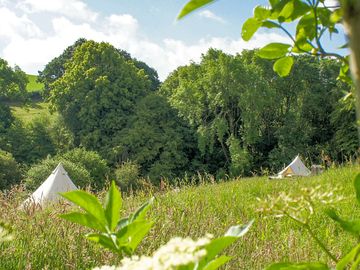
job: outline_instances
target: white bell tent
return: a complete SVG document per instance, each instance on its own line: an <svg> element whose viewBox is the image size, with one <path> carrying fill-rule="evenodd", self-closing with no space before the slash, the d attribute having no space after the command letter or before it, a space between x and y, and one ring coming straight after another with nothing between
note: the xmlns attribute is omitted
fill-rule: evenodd
<svg viewBox="0 0 360 270"><path fill-rule="evenodd" d="M282 178L292 176L308 176L312 173L311 172L304 164L301 160L298 154L291 163L281 171L277 174L277 176L271 178Z"/></svg>
<svg viewBox="0 0 360 270"><path fill-rule="evenodd" d="M62 164L60 162L58 165L48 178L41 184L38 188L22 205L26 206L30 204L42 205L46 202L60 200L59 192L65 192L73 190L77 190L77 188L74 184L69 177Z"/></svg>

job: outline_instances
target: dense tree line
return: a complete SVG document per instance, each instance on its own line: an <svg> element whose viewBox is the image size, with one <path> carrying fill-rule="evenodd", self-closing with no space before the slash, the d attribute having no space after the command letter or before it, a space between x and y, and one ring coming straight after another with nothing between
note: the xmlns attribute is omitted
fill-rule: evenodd
<svg viewBox="0 0 360 270"><path fill-rule="evenodd" d="M139 177L149 178L156 185L162 177L171 179L200 172L208 172L220 178L227 176L241 176L277 170L290 161L296 154L300 154L310 163L321 163L325 157L341 163L357 155L357 146L354 101L345 95L349 88L336 79L339 66L337 60L312 58L303 56L296 58L293 70L289 77L281 78L274 73L271 62L258 58L255 51L246 51L236 55L229 55L211 48L202 58L200 63L194 63L175 69L161 85L155 70L127 53L108 44L80 39L50 62L39 74L39 80L45 84L43 97L59 115L58 120L38 119L27 125L13 117L5 99L13 98L18 99L25 96L26 76L19 68L11 69L4 60L1 68L12 75L4 75L9 83L2 81L0 96L0 166L7 163L21 171L29 188L34 188L60 160L73 178L81 178L79 185L100 188L104 185L106 178L115 178L122 187L135 186ZM1 184L2 189L19 181ZM92 167L99 170L95 175Z"/></svg>

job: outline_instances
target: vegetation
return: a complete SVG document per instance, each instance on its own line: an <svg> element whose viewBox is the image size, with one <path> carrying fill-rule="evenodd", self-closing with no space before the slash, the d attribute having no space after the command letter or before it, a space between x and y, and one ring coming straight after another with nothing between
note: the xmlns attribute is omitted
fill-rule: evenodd
<svg viewBox="0 0 360 270"><path fill-rule="evenodd" d="M21 177L20 169L19 166L11 154L4 151L0 150L0 189L4 189L10 187L11 185L18 184Z"/></svg>
<svg viewBox="0 0 360 270"><path fill-rule="evenodd" d="M355 197L352 181L360 168L357 164L352 167L331 169L322 175L308 178L274 180L270 181L264 177L236 180L215 184L202 184L198 186L181 186L179 193L170 189L165 193L156 193L153 205L149 211L149 218L155 222L144 242L137 249L136 254L150 254L174 236L197 238L210 232L219 237L231 225L243 223L255 218L253 226L243 239L227 250L226 254L234 258L227 264L227 269L262 269L274 262L303 261L314 261L331 262L325 253L317 248L317 244L293 220L272 217L264 218L263 214L257 211L261 206L256 198L265 199L269 196L277 196L281 192L299 194L302 188L320 186L320 192L332 191L336 186L341 189L334 193L345 198L334 205L334 210L340 210L343 216L352 217L359 216L360 209L354 202ZM120 258L92 243L82 236L90 231L61 219L57 215L70 211L69 206L62 204L39 211L20 212L16 209L25 196L18 188L8 193L2 193L0 201L3 210L0 214L0 220L5 220L13 226L15 240L3 245L0 268L11 269L16 268L41 269L45 267L56 268L73 267L89 268L101 265L119 265ZM328 207L316 201L315 207L319 211L310 219L310 224L319 238L330 247L330 251L338 257L348 252L357 241L353 236L344 232L334 223L330 222L322 211ZM120 216L126 216L133 212L138 206L149 198L149 192L140 192L137 196L125 197L123 203L124 209Z"/></svg>
<svg viewBox="0 0 360 270"><path fill-rule="evenodd" d="M39 82L38 81L38 77L37 75L33 75L27 74L27 76L28 82L26 86L26 90L29 92L34 92L36 91L41 92L44 88L44 84Z"/></svg>
<svg viewBox="0 0 360 270"><path fill-rule="evenodd" d="M51 158L47 158L32 166L27 172L25 178L25 186L30 190L34 190L48 177L57 165L61 162L68 173L70 178L74 181L75 185L81 188L91 187L94 189L101 189L104 185L110 169L107 166L106 161L101 158L96 152L86 150L82 148L76 148L64 154L59 154Z"/></svg>

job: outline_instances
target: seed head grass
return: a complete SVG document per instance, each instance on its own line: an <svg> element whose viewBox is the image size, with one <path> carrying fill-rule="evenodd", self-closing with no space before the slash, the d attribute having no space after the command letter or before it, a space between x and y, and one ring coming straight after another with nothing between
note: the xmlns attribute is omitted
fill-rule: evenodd
<svg viewBox="0 0 360 270"><path fill-rule="evenodd" d="M258 211L263 201L270 197L276 198L282 194L304 194L304 190L312 194L323 195L327 198L332 191L343 199L332 201L332 207L343 216L350 218L360 217L360 205L356 204L353 179L360 170L359 164L342 168L333 168L318 176L277 180L269 180L265 177L259 177L236 179L218 183L203 183L199 185L186 186L155 193L156 200L150 211L149 216L156 223L137 250L136 255L150 256L173 237L198 239L209 233L217 237L223 235L230 226L245 223L255 218L255 222L248 233L234 245L226 250L226 255L234 257L223 269L263 269L272 262L293 261L316 261L331 262L328 257L296 222L290 219L273 217ZM70 211L72 206L66 203L61 203L41 210L33 209L22 211L18 208L28 194L21 186L0 194L0 220L12 226L14 240L0 243L0 269L89 269L103 265L120 265L121 261L117 256L89 241L84 236L88 230L59 218L58 215ZM323 213L330 206L319 200L314 200L314 211L308 221L318 237L331 249L332 254L339 257L349 251L356 241L351 235L344 232ZM149 192L139 192L124 197L124 207L123 216L127 215L152 196Z"/></svg>

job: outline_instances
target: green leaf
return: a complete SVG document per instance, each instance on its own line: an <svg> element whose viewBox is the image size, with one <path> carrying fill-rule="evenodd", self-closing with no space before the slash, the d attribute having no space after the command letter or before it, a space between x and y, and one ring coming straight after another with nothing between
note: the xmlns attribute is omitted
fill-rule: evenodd
<svg viewBox="0 0 360 270"><path fill-rule="evenodd" d="M73 213L69 213L60 215L58 215L62 218L71 222L79 224L87 227L90 228L104 232L106 232L106 227L102 224L98 222L98 220L91 215L87 213L71 212Z"/></svg>
<svg viewBox="0 0 360 270"><path fill-rule="evenodd" d="M291 1L289 2L284 6L279 15L279 17L284 17L282 18L286 19L290 18L292 14L294 11L294 1Z"/></svg>
<svg viewBox="0 0 360 270"><path fill-rule="evenodd" d="M118 246L114 242L112 239L111 235L103 234L87 234L86 237L90 240L99 244L104 247L116 252L120 252L121 251ZM115 238L117 237L113 236L115 240Z"/></svg>
<svg viewBox="0 0 360 270"><path fill-rule="evenodd" d="M315 262L311 263L277 263L273 264L267 268L265 269L268 270L330 270L331 268L324 264L319 262Z"/></svg>
<svg viewBox="0 0 360 270"><path fill-rule="evenodd" d="M202 270L214 270L218 269L218 268L226 263L231 260L231 257L225 256L221 256L209 262Z"/></svg>
<svg viewBox="0 0 360 270"><path fill-rule="evenodd" d="M359 203L360 203L360 174L359 174L355 177L354 184L354 185L356 193L356 197Z"/></svg>
<svg viewBox="0 0 360 270"><path fill-rule="evenodd" d="M305 52L309 52L313 50L315 48L310 44L308 43L306 39L301 39L303 40L297 40L292 50L292 52L299 53Z"/></svg>
<svg viewBox="0 0 360 270"><path fill-rule="evenodd" d="M106 195L105 200L105 214L109 228L112 232L114 230L120 218L120 212L122 204L121 194L120 193L114 181L112 181L110 188Z"/></svg>
<svg viewBox="0 0 360 270"><path fill-rule="evenodd" d="M314 15L313 13L309 13L311 14L304 15L299 21L296 28L296 40L310 40L310 41L314 39L316 34L315 21Z"/></svg>
<svg viewBox="0 0 360 270"><path fill-rule="evenodd" d="M145 219L145 216L148 211L154 200L154 197L153 197L148 201L146 202L137 209L131 217L131 222L137 221L141 221Z"/></svg>
<svg viewBox="0 0 360 270"><path fill-rule="evenodd" d="M72 202L80 207L88 213L97 219L99 223L105 225L106 223L105 213L104 212L102 206L96 197L84 191L80 190L74 190L76 191L71 191L64 193L60 193L61 196Z"/></svg>
<svg viewBox="0 0 360 270"><path fill-rule="evenodd" d="M289 56L278 59L275 63L274 62L273 69L279 76L284 77L288 75L289 75L290 72L294 63L293 57Z"/></svg>
<svg viewBox="0 0 360 270"><path fill-rule="evenodd" d="M226 232L224 236L241 237L246 234L252 225L254 221L255 220L251 220L250 222L244 225L233 226L229 228L227 232Z"/></svg>
<svg viewBox="0 0 360 270"><path fill-rule="evenodd" d="M271 13L270 9L267 8L260 5L259 5L254 8L254 18L260 21L262 21L268 19Z"/></svg>
<svg viewBox="0 0 360 270"><path fill-rule="evenodd" d="M244 225L238 226L233 226L229 228L229 229L223 237L221 237L214 239L208 244L205 247L205 248L207 252L206 256L199 262L199 269L201 269L207 265L210 262L221 252L237 240L247 232L253 223L253 221L248 222L250 223Z"/></svg>
<svg viewBox="0 0 360 270"><path fill-rule="evenodd" d="M325 211L327 212L326 213L330 218L339 223L340 226L346 231L354 234L359 237L360 233L360 220L351 220L349 221L341 219L336 213L333 209L329 209Z"/></svg>
<svg viewBox="0 0 360 270"><path fill-rule="evenodd" d="M360 244L359 244L356 246L346 255L338 262L336 266L336 270L343 270L347 269L348 264L353 263L357 263L357 265L352 265L356 267L359 264L358 261L360 253ZM350 268L353 269L358 269L356 268Z"/></svg>
<svg viewBox="0 0 360 270"><path fill-rule="evenodd" d="M200 8L201 7L210 3L214 2L216 0L192 0L188 2L187 3L182 9L177 17L177 20L179 20L183 18L185 16L189 14L195 10Z"/></svg>
<svg viewBox="0 0 360 270"><path fill-rule="evenodd" d="M257 54L262 58L269 59L276 59L285 56L288 52L288 50L291 46L289 44L277 43L270 43L259 50Z"/></svg>
<svg viewBox="0 0 360 270"><path fill-rule="evenodd" d="M248 41L251 39L254 34L259 28L262 24L263 23L254 18L250 18L246 20L242 27L242 30L241 35L243 39L243 40Z"/></svg>
<svg viewBox="0 0 360 270"><path fill-rule="evenodd" d="M118 243L120 246L124 246L128 248L133 252L143 239L144 238L151 228L153 224L153 222L143 221L135 221L122 228L116 235Z"/></svg>
<svg viewBox="0 0 360 270"><path fill-rule="evenodd" d="M333 12L332 13L330 17L331 22L334 23L339 23L343 18L343 9L340 8L338 9Z"/></svg>
<svg viewBox="0 0 360 270"><path fill-rule="evenodd" d="M261 26L269 29L274 28L280 28L280 25L274 22L268 20L261 23L263 24Z"/></svg>

